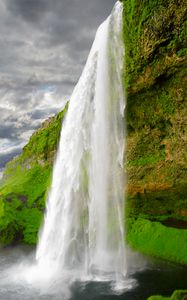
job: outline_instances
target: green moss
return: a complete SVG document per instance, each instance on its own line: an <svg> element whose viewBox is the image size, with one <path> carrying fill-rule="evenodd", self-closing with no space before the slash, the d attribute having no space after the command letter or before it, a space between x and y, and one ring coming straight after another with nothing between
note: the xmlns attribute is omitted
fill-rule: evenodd
<svg viewBox="0 0 187 300"><path fill-rule="evenodd" d="M185 46L185 34L186 30L185 19L185 11L186 13L185 1L181 1L179 2L175 0L170 1L162 0L153 1L145 0L123 0L124 6L124 36L126 51L126 68L125 81L127 89L136 91L138 78L147 70L147 66L155 65L156 60L165 62L160 65L162 72L166 70L167 66L166 61L163 59L169 54L171 55ZM150 78L147 78L145 86L146 85L154 81L158 75L154 72L150 72Z"/></svg>
<svg viewBox="0 0 187 300"><path fill-rule="evenodd" d="M186 114L187 100L186 89L187 70L186 61L186 32L187 26L185 1L167 0L158 0L154 1L144 0L123 0L124 7L123 18L124 27L123 31L126 51L124 70L124 84L127 96L126 118L127 126L127 148L125 165L127 172L127 204L126 213L127 217L136 218L140 217L149 220L162 221L172 217L178 220L187 220L187 182L186 178L187 162L187 148L186 139L187 133Z"/></svg>
<svg viewBox="0 0 187 300"><path fill-rule="evenodd" d="M22 223L23 233L23 240L25 243L32 244L36 244L38 235L38 229L40 228L42 220L43 220L43 212L41 211L37 208L24 208L22 212L21 210L20 217L20 219Z"/></svg>
<svg viewBox="0 0 187 300"><path fill-rule="evenodd" d="M152 296L147 299L149 300L171 300L171 298L170 297L156 296Z"/></svg>
<svg viewBox="0 0 187 300"><path fill-rule="evenodd" d="M127 217L131 217L136 218L139 216L148 219L153 220L157 220L161 221L170 218L174 218L177 220L182 220L187 221L187 217L186 213L187 209L187 190L185 185L183 186L178 186L178 190L169 190L169 189L153 191L148 191L144 190L144 193L140 193L135 196L130 196L126 197L126 213Z"/></svg>
<svg viewBox="0 0 187 300"><path fill-rule="evenodd" d="M175 291L171 297L171 300L185 300L185 299L187 295L187 290L178 290L180 291Z"/></svg>
<svg viewBox="0 0 187 300"><path fill-rule="evenodd" d="M6 166L2 183L0 187L0 244L9 244L13 242L20 241L31 244L35 244L37 240L38 231L42 221L45 205L45 201L51 180L52 166L59 139L61 127L61 124L67 110L67 104L65 109L56 116L51 118L44 123L41 128L32 135L28 144L24 148L22 154L11 161Z"/></svg>
<svg viewBox="0 0 187 300"><path fill-rule="evenodd" d="M171 261L177 262L183 264L187 264L187 238L186 240L187 233L186 229L181 230L179 229L167 227L158 222L153 222L141 218L135 219L131 218L127 220L127 240L129 244L133 248L142 252L146 254L162 258Z"/></svg>
<svg viewBox="0 0 187 300"><path fill-rule="evenodd" d="M171 297L156 296L152 296L147 299L149 300L166 300L164 299L173 300L184 300L186 298L187 294L187 290L177 290L179 291L175 291L172 295Z"/></svg>
<svg viewBox="0 0 187 300"><path fill-rule="evenodd" d="M177 51L177 55L178 57L182 57L187 55L187 48L182 48L184 49L179 49L181 50Z"/></svg>
<svg viewBox="0 0 187 300"><path fill-rule="evenodd" d="M156 162L161 161L165 159L165 153L163 150L160 154L160 156L154 155L142 156L138 159L129 161L128 164L133 166L143 166L158 163Z"/></svg>
<svg viewBox="0 0 187 300"><path fill-rule="evenodd" d="M11 197L14 195L19 195L19 197L24 200L22 201L24 202L26 201L28 206L31 207L33 203L46 193L47 188L49 184L49 181L52 169L51 166L47 165L43 166L39 165L40 164L33 163L30 167L29 169L25 169L20 165L15 166L14 172L14 176L8 177L5 183L1 189L0 190L0 197L1 195L5 197L7 198L5 199L15 200Z"/></svg>
<svg viewBox="0 0 187 300"><path fill-rule="evenodd" d="M41 221L45 204L46 193L48 189L51 172L52 168L48 166L44 167L36 164L32 166L32 168L28 170L23 170L19 165L15 171L15 177L10 177L6 182L6 183L0 191L0 197L2 204L2 211L0 219L0 241L4 244L8 244L16 240L21 240L28 243L32 243L36 242L37 234Z"/></svg>

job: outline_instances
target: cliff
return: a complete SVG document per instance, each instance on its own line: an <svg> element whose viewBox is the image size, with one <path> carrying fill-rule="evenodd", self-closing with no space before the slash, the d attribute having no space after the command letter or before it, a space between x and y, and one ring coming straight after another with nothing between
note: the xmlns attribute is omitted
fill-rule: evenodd
<svg viewBox="0 0 187 300"><path fill-rule="evenodd" d="M159 0L155 1L145 0L123 0L124 7L123 30L126 51L124 69L124 86L127 96L126 118L127 126L127 152L125 158L125 167L127 171L126 212L127 241L134 248L142 252L174 261L187 264L187 241L185 237L187 233L187 130L186 73L186 56L187 52L186 37L186 6L184 0ZM44 123L41 127L32 137L20 156L16 158L6 166L3 182L0 188L0 242L7 244L16 241L23 241L29 243L35 243L39 226L41 222L45 205L46 193L50 182L51 172L59 137L62 120L66 111L67 106L64 111Z"/></svg>
<svg viewBox="0 0 187 300"><path fill-rule="evenodd" d="M187 184L186 180L187 170L187 114L186 90L185 88L187 79L186 72L186 60L187 48L185 35L186 33L186 6L184 1L124 1L124 37L126 49L126 71L124 77L128 97L127 104L127 120L128 136L127 159L128 183L128 194L138 196L140 200L144 200L145 205L142 205L141 212L150 214L152 210L159 215L163 213L173 214L182 217L187 215ZM146 203L146 199L153 200ZM150 202L154 202L154 208L152 203L149 207Z"/></svg>
<svg viewBox="0 0 187 300"><path fill-rule="evenodd" d="M127 221L128 233L127 238L131 246L146 253L159 256L171 260L187 263L187 245L185 237L187 226L187 115L186 84L187 79L186 66L187 45L186 40L186 6L185 1L173 1L123 0L124 6L124 37L126 52L124 74L124 85L127 91L127 108L126 112L127 128L127 149L126 166L128 178L127 195L127 218L131 218Z"/></svg>

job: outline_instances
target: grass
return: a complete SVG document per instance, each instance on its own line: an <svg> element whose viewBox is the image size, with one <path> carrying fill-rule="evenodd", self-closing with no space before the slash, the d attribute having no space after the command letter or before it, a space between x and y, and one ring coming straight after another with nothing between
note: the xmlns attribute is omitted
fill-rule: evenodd
<svg viewBox="0 0 187 300"><path fill-rule="evenodd" d="M147 299L150 300L171 300L171 298L170 297L166 297L158 295L156 296L152 296Z"/></svg>
<svg viewBox="0 0 187 300"><path fill-rule="evenodd" d="M48 190L50 186L53 162L59 139L62 121L67 110L68 104L67 104L63 111L43 123L40 129L37 130L31 137L28 144L25 146L21 155L15 158L10 162L6 166L3 179L0 188L0 243L7 245L16 242L24 242L30 244L36 244L37 241L38 231L42 222Z"/></svg>
<svg viewBox="0 0 187 300"><path fill-rule="evenodd" d="M171 297L164 297L159 295L155 296L152 296L147 299L148 300L185 300L187 296L187 290L178 290L174 292Z"/></svg>
<svg viewBox="0 0 187 300"><path fill-rule="evenodd" d="M45 204L46 194L50 184L50 180L52 168L49 166L42 166L35 164L28 170L23 170L19 165L15 171L14 177L11 177L1 189L0 192L0 200L1 198L0 207L1 216L0 219L0 242L4 244L9 244L16 240L22 241L31 244L35 244L37 239L38 230L40 226L42 221Z"/></svg>
<svg viewBox="0 0 187 300"><path fill-rule="evenodd" d="M149 255L162 258L166 260L176 262L187 265L187 229L179 229L167 227L158 222L152 222L148 220L140 218L137 219L133 218L127 218L127 241L130 246L136 250Z"/></svg>

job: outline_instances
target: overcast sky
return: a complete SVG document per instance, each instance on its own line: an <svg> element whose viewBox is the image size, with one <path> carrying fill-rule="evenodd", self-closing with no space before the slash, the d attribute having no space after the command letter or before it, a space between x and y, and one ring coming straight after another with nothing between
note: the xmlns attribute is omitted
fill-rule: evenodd
<svg viewBox="0 0 187 300"><path fill-rule="evenodd" d="M4 0L0 0L0 172L6 162L19 153L28 140L33 131L40 125L42 121L63 108L65 102L70 96L83 68L97 28L100 24L109 14L116 0Z"/></svg>

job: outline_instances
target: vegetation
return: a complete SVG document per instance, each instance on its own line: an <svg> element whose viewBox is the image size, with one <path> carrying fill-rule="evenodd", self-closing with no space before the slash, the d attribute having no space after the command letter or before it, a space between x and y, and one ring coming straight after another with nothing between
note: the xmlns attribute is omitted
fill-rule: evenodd
<svg viewBox="0 0 187 300"><path fill-rule="evenodd" d="M163 225L159 222L152 222L148 220L140 218L136 219L131 218L127 223L128 224L127 231L128 232L127 236L127 240L129 244L135 249L139 250L143 253L154 256L158 256L161 258L183 264L187 264L187 238L186 240L187 234L187 229L180 229L167 227Z"/></svg>
<svg viewBox="0 0 187 300"><path fill-rule="evenodd" d="M171 297L156 296L152 296L147 299L149 300L185 300L187 297L187 290L180 291L179 289L179 291L175 291L172 295Z"/></svg>
<svg viewBox="0 0 187 300"><path fill-rule="evenodd" d="M186 53L186 4L184 0L158 0L154 1L144 0L123 0L124 6L124 32L126 51L126 69L127 73L125 74L126 86L129 91L134 93L142 89L151 87L161 75L167 76L175 73L178 69L185 59Z"/></svg>
<svg viewBox="0 0 187 300"><path fill-rule="evenodd" d="M123 0L124 8L124 37L126 52L124 70L124 85L127 91L127 106L126 110L127 132L127 153L125 162L127 173L127 199L126 203L127 229L127 240L133 248L148 254L187 264L186 254L187 246L185 237L187 226L187 126L186 112L187 108L186 95L187 66L186 61L187 54L186 47L186 6L185 1L169 0L158 0L154 1L144 0Z"/></svg>
<svg viewBox="0 0 187 300"><path fill-rule="evenodd" d="M61 128L61 124L68 106L66 105L65 109L56 116L51 118L43 123L42 127L31 136L29 143L25 146L21 155L8 163L5 169L3 180L0 187L0 242L5 245L13 242L22 241L26 243L32 244L36 243L39 228L42 221L43 214L45 207L45 201L50 183L53 162L59 138Z"/></svg>

